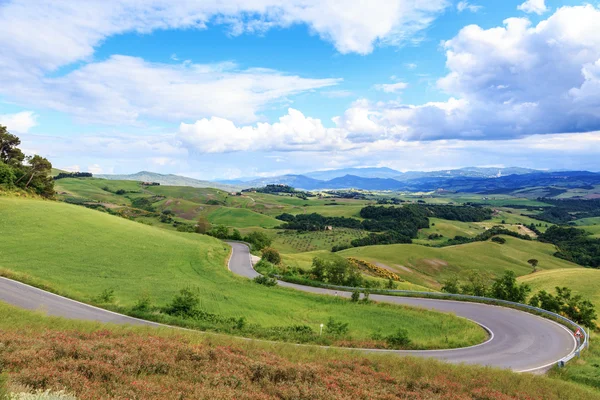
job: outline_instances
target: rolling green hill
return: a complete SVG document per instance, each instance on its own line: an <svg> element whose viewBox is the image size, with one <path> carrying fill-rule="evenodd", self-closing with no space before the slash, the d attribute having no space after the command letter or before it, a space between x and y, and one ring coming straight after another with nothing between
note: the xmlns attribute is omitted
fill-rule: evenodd
<svg viewBox="0 0 600 400"><path fill-rule="evenodd" d="M108 289L114 290L114 306L119 307L131 307L141 298L149 297L154 305L165 306L182 288L189 288L199 295L202 310L219 316L236 318L243 317L250 323L266 327L298 325L306 325L315 329L330 316L349 324L352 337L358 340L369 340L376 326L383 332L395 331L400 325L408 330L415 346L426 347L460 346L484 340L485 334L481 329L470 322L447 315L384 304L356 304L337 298L317 296L279 287L268 288L232 275L224 265L230 247L208 236L167 231L81 207L58 202L0 198L0 269L11 276L10 271L28 280L45 284L73 298L90 301Z"/></svg>
<svg viewBox="0 0 600 400"><path fill-rule="evenodd" d="M519 276L531 273L532 269L527 260L534 258L539 260L538 270L543 270L563 268L575 268L579 266L553 256L555 251L554 246L534 241L527 241L507 236L503 236L506 240L505 244L498 244L490 241L469 243L464 245L435 248L412 244L403 244L379 246L371 246L348 249L337 254L347 257L354 257L375 263L390 269L408 281L416 284L433 287L439 287L439 283L449 277L471 269L489 272L497 276L501 274L506 270L514 270Z"/></svg>
<svg viewBox="0 0 600 400"><path fill-rule="evenodd" d="M574 294L580 294L594 303L597 309L600 309L600 270L589 268L571 268L567 269L559 269L547 271L543 271L520 277L519 281L527 283L536 291L541 290L545 290L550 293L555 294L555 287L559 286L561 287L565 286L571 288Z"/></svg>

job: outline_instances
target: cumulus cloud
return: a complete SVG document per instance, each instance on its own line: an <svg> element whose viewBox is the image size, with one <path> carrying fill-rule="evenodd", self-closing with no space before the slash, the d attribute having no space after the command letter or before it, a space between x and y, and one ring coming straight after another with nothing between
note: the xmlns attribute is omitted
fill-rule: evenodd
<svg viewBox="0 0 600 400"><path fill-rule="evenodd" d="M272 150L286 151L297 150L311 150L338 149L344 146L344 131L334 128L325 128L320 120L304 116L300 111L290 108L287 115L281 117L277 123L259 123L253 126L236 126L232 121L218 117L206 118L199 120L192 124L181 123L179 130L178 139L186 146L200 152L211 153L241 151Z"/></svg>
<svg viewBox="0 0 600 400"><path fill-rule="evenodd" d="M468 1L459 1L461 2L457 3L457 8L458 12L462 12L466 10L475 13L482 9L483 7L479 5L470 4Z"/></svg>
<svg viewBox="0 0 600 400"><path fill-rule="evenodd" d="M400 92L408 87L408 84L404 82L395 82L397 83L387 84L379 84L375 85L375 88L386 93L395 93Z"/></svg>
<svg viewBox="0 0 600 400"><path fill-rule="evenodd" d="M37 125L37 121L36 116L33 111L24 111L19 113L11 114L0 114L0 125L6 126L10 132L22 133L26 133L32 128Z"/></svg>
<svg viewBox="0 0 600 400"><path fill-rule="evenodd" d="M352 115L367 115L370 122L373 142L382 136L399 140L436 140L452 138L481 139L508 139L537 134L562 133L594 131L600 129L600 29L600 9L590 5L576 7L562 7L554 15L534 26L525 18L508 18L502 27L486 29L473 25L463 28L456 37L444 43L449 73L437 82L437 86L452 97L447 101L413 105L393 103L364 103L353 107ZM339 126L346 126L346 115L335 120Z"/></svg>
<svg viewBox="0 0 600 400"><path fill-rule="evenodd" d="M528 0L523 3L516 8L527 13L534 13L540 15L548 11L548 9L545 4L545 0Z"/></svg>
<svg viewBox="0 0 600 400"><path fill-rule="evenodd" d="M208 25L225 25L231 34L263 32L274 27L287 27L297 24L306 24L313 33L332 43L340 53L370 53L376 45L400 44L412 39L432 22L447 6L447 0L404 0L382 1L375 6L360 0L292 0L284 2L273 0L190 0L174 5L169 0L117 0L113 1L89 0L84 7L73 1L40 0L33 3L26 0L0 1L0 93L17 101L69 113L92 122L120 123L135 122L141 117L168 119L192 119L215 115L242 123L258 120L258 113L273 102L287 102L287 96L336 84L336 79L310 79L287 75L277 71L258 69L237 70L219 65L197 65L187 61L181 65L149 63L137 58L117 55L96 62L93 57L96 48L109 37L130 32L146 34L156 30L173 29L206 29ZM65 75L55 72L66 66L76 66ZM177 55L173 54L171 60L178 61Z"/></svg>
<svg viewBox="0 0 600 400"><path fill-rule="evenodd" d="M208 24L224 24L229 26L232 34L240 34L246 32L262 32L273 27L286 27L296 24L305 24L315 33L325 40L329 41L342 53L370 53L376 43L401 43L428 26L448 5L447 0L402 0L378 1L376 5L359 0L291 0L283 2L276 0L192 0L180 2L175 7L170 0L117 0L109 2L102 0L87 0L84 8L76 1L39 0L34 2L23 0L11 0L3 3L0 8L0 65L27 68L40 71L51 70L76 61L89 59L93 55L95 47L108 37L129 32L148 33L158 29L205 29Z"/></svg>

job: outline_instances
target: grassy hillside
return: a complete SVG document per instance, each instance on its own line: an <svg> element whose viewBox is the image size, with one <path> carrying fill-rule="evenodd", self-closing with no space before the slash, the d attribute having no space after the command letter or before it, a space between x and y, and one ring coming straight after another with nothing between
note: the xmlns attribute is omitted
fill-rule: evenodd
<svg viewBox="0 0 600 400"><path fill-rule="evenodd" d="M252 227L272 228L281 225L282 222L272 217L254 212L244 208L216 207L209 211L204 215L212 224L220 224L233 227L245 228Z"/></svg>
<svg viewBox="0 0 600 400"><path fill-rule="evenodd" d="M555 250L552 245L531 241L527 241L507 236L503 236L506 240L505 244L498 244L490 241L438 248L404 244L353 248L337 253L346 257L354 257L375 263L390 269L409 281L420 285L438 287L441 281L455 274L471 269L489 272L496 275L500 275L506 270L514 270L519 276L531 273L533 268L526 261L534 257L539 260L538 270L545 270L563 268L577 268L575 264L562 260L553 256Z"/></svg>
<svg viewBox="0 0 600 400"><path fill-rule="evenodd" d="M202 310L225 317L245 317L248 322L266 327L298 325L307 325L315 329L330 317L349 324L350 332L356 340L369 340L376 329L389 333L402 326L408 330L415 346L433 347L465 345L483 340L485 336L481 329L469 322L447 315L384 304L355 304L341 299L307 294L284 288L268 288L234 276L225 268L225 260L229 252L228 245L207 236L167 231L84 208L57 202L0 198L0 268L25 274L74 298L90 301L107 289L114 289L116 306L131 307L140 298L149 296L154 304L164 306L183 288L190 288L200 297Z"/></svg>
<svg viewBox="0 0 600 400"><path fill-rule="evenodd" d="M469 366L456 366L430 360L312 348L308 351L291 345L252 342L221 336L210 336L164 328L123 327L45 317L39 314L14 308L0 302L0 343L10 344L3 347L3 367L7 372L9 391L20 392L33 387L45 390L65 390L81 399L117 398L170 399L176 392L180 398L248 399L372 399L376 400L399 399L525 399L542 398L550 400L600 399L600 393L579 385L541 376Z"/></svg>
<svg viewBox="0 0 600 400"><path fill-rule="evenodd" d="M597 309L600 309L600 270L588 268L577 268L573 269L560 269L548 271L544 271L518 278L520 281L528 283L535 291L540 290L545 290L554 294L556 286L565 286L571 288L574 294L580 294L594 303Z"/></svg>

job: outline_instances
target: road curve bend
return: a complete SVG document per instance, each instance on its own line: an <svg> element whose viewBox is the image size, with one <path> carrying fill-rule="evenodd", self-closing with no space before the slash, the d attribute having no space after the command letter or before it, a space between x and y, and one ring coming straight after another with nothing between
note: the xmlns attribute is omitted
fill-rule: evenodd
<svg viewBox="0 0 600 400"><path fill-rule="evenodd" d="M434 358L453 363L476 364L511 369L518 372L544 372L562 358L568 355L575 349L576 343L572 334L564 327L552 321L520 311L502 307L473 303L444 300L408 298L380 295L371 295L371 299L378 301L425 308L451 313L473 320L486 328L491 334L489 340L482 344L466 348L447 350L415 351L380 350L367 350L371 352L380 352ZM12 280L0 277L0 301L26 309L43 311L49 315L108 323L155 326L156 327L165 325L126 316L79 302ZM231 242L233 249L228 268L235 274L249 278L260 275L253 269L248 248L245 244ZM280 282L280 286L317 294L334 295L335 291L325 289ZM349 297L350 293L338 291L336 295Z"/></svg>
<svg viewBox="0 0 600 400"><path fill-rule="evenodd" d="M423 357L429 357L453 363L476 364L511 369L517 372L544 372L576 349L576 342L571 332L563 326L555 322L526 312L504 307L460 301L414 298L371 294L370 299L377 301L424 308L450 313L472 320L485 328L490 334L490 339L484 343L471 347L447 350L405 351L385 350L381 351ZM259 275L253 268L248 247L242 243L229 242L233 249L228 268L235 274L249 278L253 278ZM300 285L279 281L280 286L317 294L335 295L350 297L350 293Z"/></svg>

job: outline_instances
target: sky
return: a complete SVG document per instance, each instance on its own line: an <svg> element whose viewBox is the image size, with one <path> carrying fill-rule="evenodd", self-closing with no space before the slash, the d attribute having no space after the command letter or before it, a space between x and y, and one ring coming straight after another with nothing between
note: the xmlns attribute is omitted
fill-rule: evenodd
<svg viewBox="0 0 600 400"><path fill-rule="evenodd" d="M0 123L21 138L24 152L45 156L58 168L102 174L125 174L145 170L213 180L255 176L268 176L349 167L383 166L401 170L430 170L478 166L519 166L532 168L600 171L600 2L547 0L245 0L117 0L107 1L0 0Z"/></svg>

